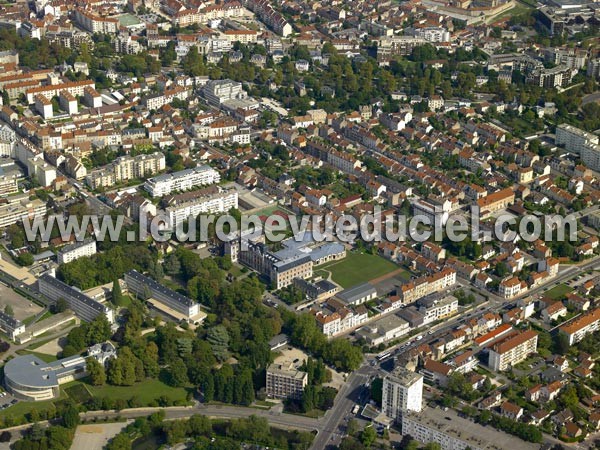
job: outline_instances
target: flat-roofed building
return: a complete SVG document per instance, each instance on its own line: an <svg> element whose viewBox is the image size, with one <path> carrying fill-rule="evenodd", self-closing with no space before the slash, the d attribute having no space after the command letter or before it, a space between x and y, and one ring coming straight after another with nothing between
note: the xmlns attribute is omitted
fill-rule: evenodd
<svg viewBox="0 0 600 450"><path fill-rule="evenodd" d="M61 299L65 300L71 310L81 319L87 322L91 322L99 315L105 315L110 324L114 322L113 310L101 303L89 297L80 291L47 274L43 274L38 280L38 288L39 292L55 302Z"/></svg>
<svg viewBox="0 0 600 450"><path fill-rule="evenodd" d="M184 315L189 320L200 315L200 305L191 299L176 292L164 286L152 279L139 273L135 270L131 270L125 274L125 282L129 291L147 300L151 297L153 299Z"/></svg>
<svg viewBox="0 0 600 450"><path fill-rule="evenodd" d="M421 411L422 407L423 376L400 366L394 369L391 373L385 376L383 384L382 401L382 412L387 416L398 421L406 411L413 411L417 412Z"/></svg>
<svg viewBox="0 0 600 450"><path fill-rule="evenodd" d="M153 197L158 197L170 194L175 191L183 191L191 189L195 187L200 186L218 183L220 180L220 173L208 166L204 165L191 169L187 169L174 173L161 175L147 180L143 188L150 193Z"/></svg>
<svg viewBox="0 0 600 450"><path fill-rule="evenodd" d="M266 392L268 397L282 399L300 399L308 382L308 374L295 368L293 363L280 364L278 363L273 363L266 369Z"/></svg>
<svg viewBox="0 0 600 450"><path fill-rule="evenodd" d="M358 305L374 299L377 297L377 290L372 284L368 283L363 283L344 290L335 296L346 304L353 305Z"/></svg>
<svg viewBox="0 0 600 450"><path fill-rule="evenodd" d="M28 401L42 401L60 397L60 385L77 379L87 375L87 366L86 359L80 355L76 355L47 363L36 356L30 354L16 357L6 363L4 367L4 384L6 388L14 397ZM88 355L105 365L108 360L116 356L115 346L109 343L99 344L88 349Z"/></svg>
<svg viewBox="0 0 600 450"><path fill-rule="evenodd" d="M529 355L536 352L538 336L537 332L530 330L526 330L509 336L495 344L489 351L489 357L488 366L495 371L503 371L526 359Z"/></svg>
<svg viewBox="0 0 600 450"><path fill-rule="evenodd" d="M424 444L435 443L440 445L441 450L491 450L508 449L531 450L538 449L540 444L531 444L511 435L497 430L489 426L483 426L459 415L451 409L427 408L419 413L410 412L402 415L402 435L409 435L414 439Z"/></svg>

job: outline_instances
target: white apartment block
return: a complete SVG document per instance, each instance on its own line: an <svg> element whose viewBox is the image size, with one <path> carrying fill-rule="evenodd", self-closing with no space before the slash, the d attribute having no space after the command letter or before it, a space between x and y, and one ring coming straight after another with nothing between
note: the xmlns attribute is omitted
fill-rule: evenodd
<svg viewBox="0 0 600 450"><path fill-rule="evenodd" d="M412 303L424 297L444 290L456 283L456 272L454 269L446 268L441 271L425 277L420 277L401 286L401 296L404 304Z"/></svg>
<svg viewBox="0 0 600 450"><path fill-rule="evenodd" d="M58 252L57 256L57 260L59 264L65 264L85 256L91 256L97 253L97 247L95 239L87 239L81 242L76 242L72 244L65 246Z"/></svg>
<svg viewBox="0 0 600 450"><path fill-rule="evenodd" d="M143 187L154 197L158 197L171 194L172 192L188 190L198 186L214 184L220 182L220 173L208 166L204 165L192 169L188 169L173 173L161 175L147 180Z"/></svg>
<svg viewBox="0 0 600 450"><path fill-rule="evenodd" d="M172 89L164 91L163 93L151 96L144 99L145 106L150 110L158 110L163 106L172 103L175 98L183 101L187 99L190 95L190 91L180 86L177 86Z"/></svg>
<svg viewBox="0 0 600 450"><path fill-rule="evenodd" d="M570 346L582 340L586 335L594 332L600 329L600 307L564 325L559 328L560 332L567 336Z"/></svg>
<svg viewBox="0 0 600 450"><path fill-rule="evenodd" d="M86 88L90 87L95 89L95 85L94 81L88 80L83 80L85 81L70 82L53 85L35 87L27 90L26 93L28 104L34 104L36 95L41 95L49 99L60 94L61 92L66 91L75 97L84 95Z"/></svg>
<svg viewBox="0 0 600 450"><path fill-rule="evenodd" d="M568 124L561 124L556 127L555 144L564 146L566 150L579 154L581 153L586 143L595 144L599 144L599 138L595 135Z"/></svg>
<svg viewBox="0 0 600 450"><path fill-rule="evenodd" d="M96 189L113 186L115 184L138 178L143 178L158 173L166 168L165 155L159 151L154 153L138 155L134 157L128 156L121 156L104 168L90 173L86 178L86 182L92 189Z"/></svg>
<svg viewBox="0 0 600 450"><path fill-rule="evenodd" d="M595 171L600 171L600 145L588 142L581 148L581 159L584 164L591 169Z"/></svg>
<svg viewBox="0 0 600 450"><path fill-rule="evenodd" d="M169 219L169 225L174 229L178 224L187 220L191 217L194 218L201 214L214 214L226 212L233 208L238 209L238 194L235 190L231 192L225 191L196 199L174 206L166 207L165 212Z"/></svg>
<svg viewBox="0 0 600 450"><path fill-rule="evenodd" d="M451 295L438 299L423 299L423 301L419 301L419 312L424 313L424 320L423 324L428 324L455 314L458 310L458 299Z"/></svg>
<svg viewBox="0 0 600 450"><path fill-rule="evenodd" d="M398 421L401 417L403 412L411 411L418 412L422 411L423 381L423 376L400 366L395 368L390 374L386 375L383 382L382 403L382 412L387 416Z"/></svg>
<svg viewBox="0 0 600 450"><path fill-rule="evenodd" d="M93 33L116 34L119 27L119 23L117 19L103 17L95 15L90 12L79 9L75 9L74 15L76 23L88 32Z"/></svg>
<svg viewBox="0 0 600 450"><path fill-rule="evenodd" d="M30 200L27 197L20 200L11 201L13 202L0 206L0 228L6 227L18 222L28 219L33 220L37 217L43 217L46 213L47 209L45 203L38 199Z"/></svg>
<svg viewBox="0 0 600 450"><path fill-rule="evenodd" d="M225 102L230 100L247 98L247 93L244 91L241 83L230 80L211 80L203 87L203 94L210 105L218 106Z"/></svg>
<svg viewBox="0 0 600 450"><path fill-rule="evenodd" d="M538 334L532 330L528 330L513 334L497 343L489 350L489 357L488 366L495 371L504 371L524 360L531 354L536 352L537 346Z"/></svg>

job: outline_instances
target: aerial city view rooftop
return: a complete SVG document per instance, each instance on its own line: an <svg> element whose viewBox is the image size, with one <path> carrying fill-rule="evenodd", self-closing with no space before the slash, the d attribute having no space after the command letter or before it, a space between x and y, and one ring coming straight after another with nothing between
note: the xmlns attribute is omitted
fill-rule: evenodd
<svg viewBox="0 0 600 450"><path fill-rule="evenodd" d="M583 0L0 0L0 450L280 449L285 450L568 450L600 449L600 279L600 3Z"/></svg>

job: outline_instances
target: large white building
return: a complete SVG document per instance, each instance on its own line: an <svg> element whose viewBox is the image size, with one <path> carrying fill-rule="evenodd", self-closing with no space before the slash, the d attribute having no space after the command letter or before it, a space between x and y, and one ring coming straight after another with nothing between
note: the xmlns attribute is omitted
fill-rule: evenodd
<svg viewBox="0 0 600 450"><path fill-rule="evenodd" d="M247 98L247 93L243 90L242 83L230 80L211 80L203 87L203 94L210 105L218 106L227 101L231 100Z"/></svg>
<svg viewBox="0 0 600 450"><path fill-rule="evenodd" d="M188 320L201 316L200 306L197 302L172 290L141 274L135 270L131 270L125 274L125 282L129 292L141 297L145 300L154 299L169 308L184 316Z"/></svg>
<svg viewBox="0 0 600 450"><path fill-rule="evenodd" d="M579 154L580 154L583 148L586 143L597 144L599 143L599 138L595 135L568 124L561 124L556 127L555 143L558 145L564 146L566 150Z"/></svg>
<svg viewBox="0 0 600 450"><path fill-rule="evenodd" d="M539 448L539 444L532 444L498 430L490 426L483 426L459 415L451 409L427 408L419 413L408 413L402 415L402 435L409 435L414 439L424 444L433 443L439 444L441 450L461 450L508 449L531 450Z"/></svg>
<svg viewBox="0 0 600 450"><path fill-rule="evenodd" d="M587 334L592 333L600 329L600 307L560 327L559 329L562 334L566 335L570 346L582 340Z"/></svg>
<svg viewBox="0 0 600 450"><path fill-rule="evenodd" d="M154 197L159 197L170 194L175 191L184 191L199 186L214 184L220 182L220 173L208 166L204 165L192 169L188 169L173 173L161 175L147 180L143 188Z"/></svg>
<svg viewBox="0 0 600 450"><path fill-rule="evenodd" d="M396 420L400 419L403 412L413 411L420 412L422 408L423 376L407 369L403 367L399 366L384 378L383 384L382 403L382 412L387 416Z"/></svg>
<svg viewBox="0 0 600 450"><path fill-rule="evenodd" d="M489 355L488 366L495 371L503 371L526 359L529 355L536 352L537 346L538 334L532 330L526 330L509 336L498 342L489 350Z"/></svg>
<svg viewBox="0 0 600 450"><path fill-rule="evenodd" d="M94 255L97 251L96 241L93 239L87 239L81 242L77 242L65 246L58 252L57 256L57 260L59 264L65 264L75 260L81 257Z"/></svg>
<svg viewBox="0 0 600 450"><path fill-rule="evenodd" d="M45 274L38 279L38 289L40 293L55 302L61 299L65 300L71 310L81 319L87 322L92 322L98 315L105 315L110 324L114 322L114 314L112 309L86 295L80 291L47 274Z"/></svg>
<svg viewBox="0 0 600 450"><path fill-rule="evenodd" d="M23 220L33 220L37 217L42 217L46 214L47 208L45 203L38 199L31 200L27 197L23 198L19 197L8 197L7 199L10 203L0 206L0 228L6 227Z"/></svg>
<svg viewBox="0 0 600 450"><path fill-rule="evenodd" d="M298 370L293 364L288 362L287 364L282 364L274 363L269 366L266 371L266 393L269 398L286 399L290 398L299 400L302 396L304 389L308 383L308 373Z"/></svg>
<svg viewBox="0 0 600 450"><path fill-rule="evenodd" d="M201 214L212 214L223 213L238 208L238 193L234 190L230 191L222 191L212 194L204 196L177 205L166 207L165 212L169 219L170 227L174 229L178 224L187 220L191 217L196 217Z"/></svg>
<svg viewBox="0 0 600 450"><path fill-rule="evenodd" d="M122 156L118 158L110 164L103 168L92 172L86 177L86 183L93 189L112 186L115 184L134 179L140 179L157 173L165 169L166 165L164 153L156 152L152 154L142 154L134 157L128 156Z"/></svg>

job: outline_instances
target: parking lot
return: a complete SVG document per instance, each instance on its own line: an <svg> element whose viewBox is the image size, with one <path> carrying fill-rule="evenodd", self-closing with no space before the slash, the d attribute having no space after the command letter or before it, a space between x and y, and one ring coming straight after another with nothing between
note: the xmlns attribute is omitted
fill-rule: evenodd
<svg viewBox="0 0 600 450"><path fill-rule="evenodd" d="M43 308L18 294L4 284L0 284L0 308L3 312L6 305L10 305L12 308L14 313L14 317L20 320L23 320L34 315L39 313Z"/></svg>

